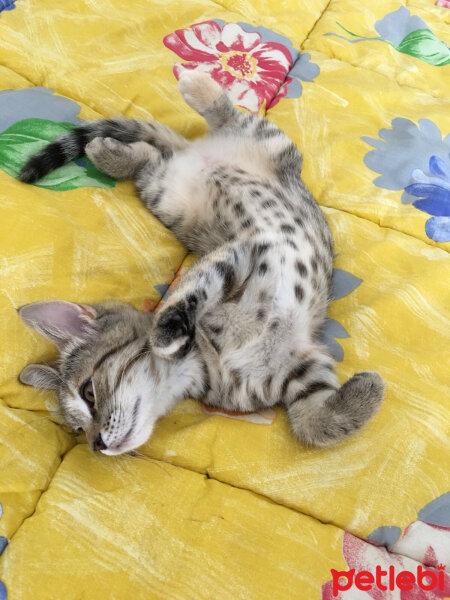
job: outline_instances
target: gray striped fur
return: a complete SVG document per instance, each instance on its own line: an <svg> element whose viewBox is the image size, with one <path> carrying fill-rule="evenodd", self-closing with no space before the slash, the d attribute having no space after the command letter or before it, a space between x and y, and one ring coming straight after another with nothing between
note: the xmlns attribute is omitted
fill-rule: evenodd
<svg viewBox="0 0 450 600"><path fill-rule="evenodd" d="M55 324L43 304L26 306L20 314L27 323L60 345L61 355L58 367L32 366L24 370L22 380L30 385L56 387L68 422L85 430L93 448L113 455L130 449L148 439L157 418L186 395L202 398L206 403L230 410L249 411L284 403L294 434L305 444L316 446L333 445L361 427L377 411L383 395L383 381L377 373L365 372L353 376L340 388L332 360L318 338L325 317L330 294L333 251L332 235L320 209L300 177L302 158L294 144L275 125L261 118L235 110L225 92L205 74L186 71L178 84L186 102L206 118L211 130L206 137L191 143L160 124L118 119L88 123L55 141L28 162L21 173L23 181L31 181L85 151L97 167L113 177L132 177L143 203L200 257L152 320L125 305L85 307L82 315L78 305L63 303L49 312L69 314L70 327L89 318L89 334L73 335L63 317ZM91 376L95 392L95 405L86 410L79 387Z"/></svg>

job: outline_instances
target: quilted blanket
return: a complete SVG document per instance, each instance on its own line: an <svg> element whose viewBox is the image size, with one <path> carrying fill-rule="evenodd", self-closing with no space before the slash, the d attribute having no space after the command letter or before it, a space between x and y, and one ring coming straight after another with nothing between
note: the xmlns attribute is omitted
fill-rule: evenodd
<svg viewBox="0 0 450 600"><path fill-rule="evenodd" d="M450 304L450 2L443 0L268 0L0 0L0 600L156 600L427 599L450 598L449 308ZM84 439L70 432L59 419L55 395L22 386L16 377L25 364L53 359L55 349L20 322L15 309L28 302L56 298L87 303L116 298L152 310L194 259L164 226L141 206L131 183L111 180L84 158L58 169L32 187L18 182L17 174L28 155L83 120L119 115L161 121L191 139L204 133L205 123L184 104L175 84L185 68L206 71L227 90L240 110L263 114L287 132L304 152L303 176L325 213L335 237L334 297L323 334L343 381L358 370L377 369L387 382L386 398L378 415L358 434L332 449L307 449L293 439L282 407L253 414L224 414L187 398L160 422L151 440L134 456L108 457L90 452Z"/></svg>

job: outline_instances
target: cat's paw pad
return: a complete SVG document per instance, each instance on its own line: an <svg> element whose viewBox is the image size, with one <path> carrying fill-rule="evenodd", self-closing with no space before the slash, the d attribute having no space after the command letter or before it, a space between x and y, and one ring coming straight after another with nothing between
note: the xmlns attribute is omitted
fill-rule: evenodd
<svg viewBox="0 0 450 600"><path fill-rule="evenodd" d="M162 309L161 313L157 316L153 333L153 349L159 355L166 358L180 358L186 355L191 348L195 333L195 314L191 307L185 302L178 302L178 303Z"/></svg>
<svg viewBox="0 0 450 600"><path fill-rule="evenodd" d="M223 90L219 84L211 78L208 74L192 70L185 69L181 74L179 79L178 86L179 90L183 96L186 103L194 109L201 113L210 105L216 101L222 94Z"/></svg>

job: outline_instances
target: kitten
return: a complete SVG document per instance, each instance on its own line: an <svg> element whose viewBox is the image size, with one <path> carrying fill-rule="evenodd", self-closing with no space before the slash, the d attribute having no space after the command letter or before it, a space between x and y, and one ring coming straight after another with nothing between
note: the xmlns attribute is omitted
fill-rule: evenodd
<svg viewBox="0 0 450 600"><path fill-rule="evenodd" d="M259 117L237 111L222 88L205 74L188 70L180 77L179 88L187 103L207 119L211 132L206 138L190 142L164 126L119 118L87 123L67 133L31 158L21 171L21 181L32 182L85 152L98 168L114 178L132 178L144 204L191 250L201 257L180 282L170 298L155 315L144 314L123 303L108 303L91 306L59 301L32 303L18 311L24 322L57 344L61 354L57 365L28 365L19 376L25 384L57 390L63 416L72 428L85 430L91 448L110 455L123 453L142 445L150 437L156 421L183 397L201 398L205 403L234 411L253 411L281 403L285 405L293 432L306 445L325 446L334 444L361 427L377 411L383 395L383 381L376 372L357 373L339 388L332 359L319 339L330 295L333 252L332 236L324 216L300 177L302 158L296 147L275 125Z"/></svg>

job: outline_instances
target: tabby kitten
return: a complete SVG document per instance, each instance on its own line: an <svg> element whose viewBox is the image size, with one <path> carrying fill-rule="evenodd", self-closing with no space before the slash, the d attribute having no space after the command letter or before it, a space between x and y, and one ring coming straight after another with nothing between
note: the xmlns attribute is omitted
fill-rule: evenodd
<svg viewBox="0 0 450 600"><path fill-rule="evenodd" d="M206 119L212 132L204 138L190 142L162 125L118 118L88 123L70 131L31 158L21 171L21 181L32 182L85 152L98 168L114 178L133 178L143 203L193 251L200 257L156 315L143 314L124 303L108 303L91 306L60 301L42 302L27 305L18 311L24 322L56 343L61 351L58 364L28 365L19 376L24 384L57 390L62 413L70 427L85 430L91 448L110 455L124 453L143 444L151 434L157 419L185 396L200 398L207 404L234 411L253 411L281 403L285 405L293 432L305 445L330 446L360 428L377 411L383 395L383 381L376 372L357 373L339 388L332 359L319 339L330 295L333 252L332 236L323 214L300 178L302 159L294 144L272 122L235 110L225 91L206 74L186 70L178 84L186 102Z"/></svg>

